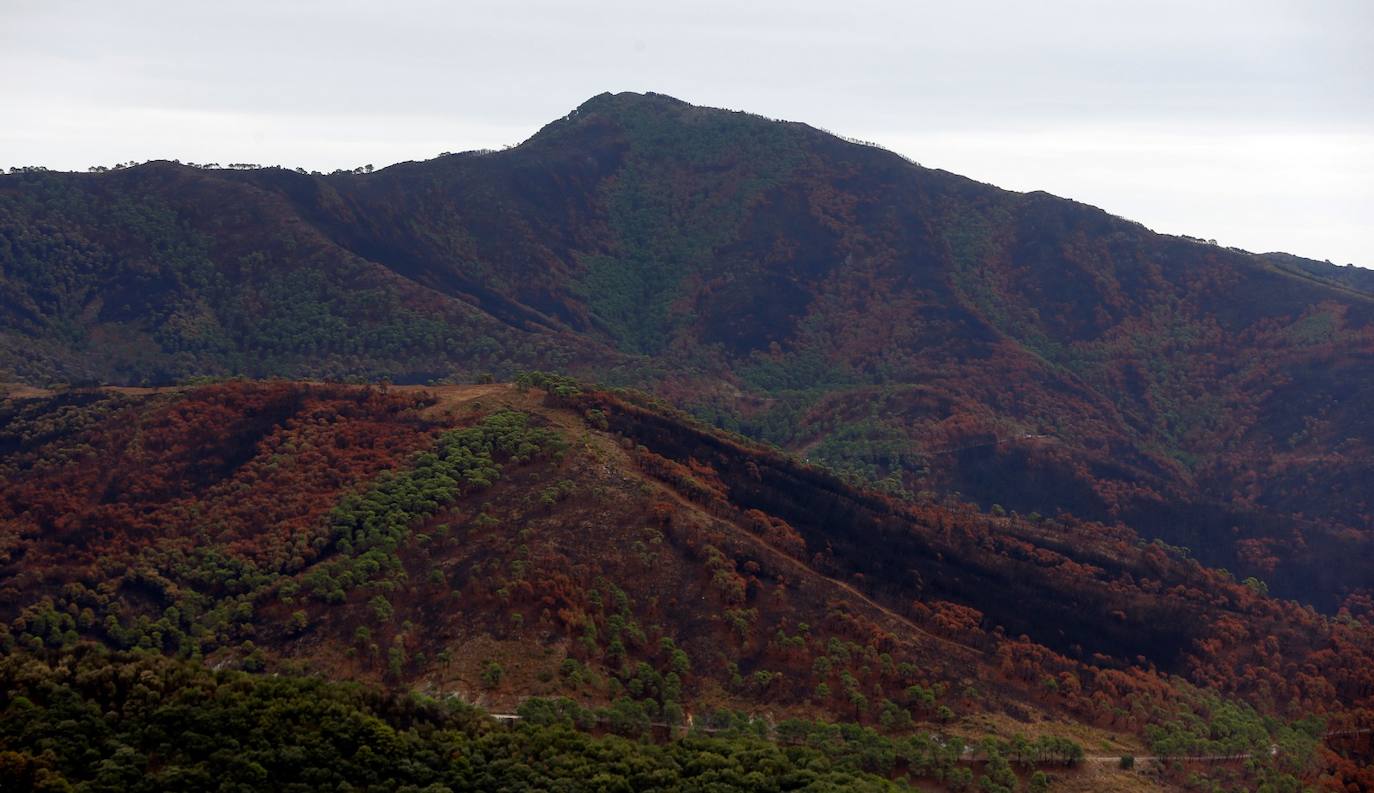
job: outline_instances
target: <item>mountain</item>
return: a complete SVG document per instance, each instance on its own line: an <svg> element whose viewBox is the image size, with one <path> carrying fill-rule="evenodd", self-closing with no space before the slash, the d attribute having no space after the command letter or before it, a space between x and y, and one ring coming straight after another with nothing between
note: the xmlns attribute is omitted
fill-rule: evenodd
<svg viewBox="0 0 1374 793"><path fill-rule="evenodd" d="M510 150L456 154L368 173L304 174L280 168L210 169L160 162L93 175L28 171L0 177L0 377L27 383L166 384L208 374L457 383L540 368L652 391L715 423L899 491L962 495L986 508L1118 522L1329 611L1371 589L1371 508L1366 483L1374 472L1374 420L1364 408L1374 394L1374 287L1367 273L1282 254L1255 255L1162 234L1069 199L999 190L798 124L690 105L661 95L604 94Z"/></svg>
<svg viewBox="0 0 1374 793"><path fill-rule="evenodd" d="M1169 787L1196 773L1241 786L1368 778L1360 753L1326 737L1367 724L1374 699L1374 637L1369 608L1334 619L1280 599L1128 531L1078 520L991 516L965 504L915 504L864 488L764 446L720 432L635 393L583 389L566 378L531 376L516 385L392 387L236 382L189 388L25 392L0 404L0 649L16 660L0 664L0 749L25 748L0 771L56 767L36 737L105 712L89 729L118 735L134 756L201 757L195 744L152 740L205 706L227 709L225 730L241 730L250 710L280 714L261 729L314 734L319 719L387 719L395 730L477 730L469 716L443 717L430 706L285 683L274 687L150 662L159 653L213 668L315 674L451 697L539 720L527 697L569 697L581 707L602 707L611 731L633 736L653 723L675 727L692 713L708 725L730 710L769 714L779 733L851 758L870 774L895 777L895 755L918 778L957 765L929 736L989 738L986 774L1004 751L1034 767L1070 750L1100 757L1064 780L1085 790L1121 783L1116 756L1247 754L1249 767L1161 767L1156 783ZM856 722L875 732L810 740L798 718ZM181 704L151 716L155 689ZM128 655L93 661L90 641ZM426 766L415 737L406 775ZM367 763L344 739L342 763ZM93 774L95 761L63 771ZM233 734L264 754L260 739ZM154 688L126 691L120 678ZM180 729L204 732L203 716Z"/></svg>

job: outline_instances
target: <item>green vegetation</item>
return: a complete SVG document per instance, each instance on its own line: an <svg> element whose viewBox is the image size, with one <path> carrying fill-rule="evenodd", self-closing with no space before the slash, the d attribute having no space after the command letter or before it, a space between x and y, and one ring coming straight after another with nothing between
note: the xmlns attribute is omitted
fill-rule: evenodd
<svg viewBox="0 0 1374 793"><path fill-rule="evenodd" d="M581 391L581 385L576 379L566 375L555 373L539 371L527 371L516 374L513 383L518 390L524 391L534 388L542 389L551 396L566 397L576 396Z"/></svg>
<svg viewBox="0 0 1374 793"><path fill-rule="evenodd" d="M787 746L744 732L651 744L612 735L598 739L575 729L593 722L581 709L559 702L531 702L520 709L526 722L500 728L466 705L311 678L254 676L238 672L213 672L196 665L157 657L113 656L87 648L46 661L23 655L0 658L0 788L51 791L263 790L472 791L885 791L905 788L861 768L885 763L886 756L856 755L839 747ZM612 709L605 713L615 731L640 732L643 724Z"/></svg>
<svg viewBox="0 0 1374 793"><path fill-rule="evenodd" d="M513 411L501 411L483 419L477 426L449 431L439 437L433 449L418 456L411 467L397 474L382 476L367 492L345 498L329 515L335 558L312 569L304 581L316 597L333 602L341 602L349 590L391 575L404 574L397 552L415 524L436 515L464 493L486 489L500 476L502 463L519 464L540 455L561 453L565 444L553 430L532 426L528 415ZM389 619L390 606L377 610L379 621Z"/></svg>
<svg viewBox="0 0 1374 793"><path fill-rule="evenodd" d="M272 217L259 217L253 233L226 246L215 235L223 225L207 228L192 220L204 210L182 195L175 204L151 190L125 190L68 173L31 172L7 177L10 188L0 193L0 288L13 302L16 322L0 328L0 368L37 382L82 380L89 371L103 381L165 383L203 375L393 377L416 371L514 371L518 361L558 364L567 358L555 345L530 346L502 325L457 304L442 305L382 273L359 257L327 253ZM218 184L215 212L265 214L238 185Z"/></svg>
<svg viewBox="0 0 1374 793"><path fill-rule="evenodd" d="M748 208L765 190L781 182L803 159L794 136L775 135L769 122L744 114L692 114L647 107L610 97L590 101L581 112L610 108L633 144L605 198L614 244L611 252L583 257L585 272L577 286L597 320L626 351L649 354L663 352L676 328L688 319L674 308L683 280L691 274L710 273L718 247L729 241L746 217ZM733 183L729 191L710 191L709 186L724 178Z"/></svg>
<svg viewBox="0 0 1374 793"><path fill-rule="evenodd" d="M1325 727L1324 721L1314 717L1289 724L1258 713L1247 705L1223 699L1211 692L1198 689L1186 689L1188 693L1187 707L1159 723L1147 726L1145 732L1151 751L1162 757L1203 757L1244 755L1249 758L1247 764L1262 791L1296 791L1301 789L1300 780L1311 772Z"/></svg>
<svg viewBox="0 0 1374 793"><path fill-rule="evenodd" d="M264 655L250 643L269 621L259 619L260 611L280 603L290 608L280 619L288 635L300 635L311 628L310 611L301 608L303 596L336 604L351 591L365 587L366 615L379 624L391 622L394 610L390 594L405 576L399 554L414 528L452 504L456 498L491 486L506 466L561 453L565 445L555 431L536 426L527 414L503 410L483 418L473 426L445 432L403 466L375 479L289 538L264 537L283 545L250 556L211 539L211 525L196 530L199 542L190 547L168 536L153 544L130 546L124 559L102 558L86 576L14 609L16 617L0 638L31 649L70 647L82 637L95 637L118 649L140 648L187 658L201 658L220 648L235 648L244 665L262 666ZM114 397L92 399L85 410L63 409L46 418L12 415L7 429L18 442L40 442L50 433L77 432L125 401ZM402 647L375 648L370 634L357 639L358 650L371 654L384 653L390 666L403 666L410 660ZM281 452L272 458L289 467L290 456ZM70 454L88 455L92 449L77 445ZM183 514L195 520L199 512L193 508Z"/></svg>

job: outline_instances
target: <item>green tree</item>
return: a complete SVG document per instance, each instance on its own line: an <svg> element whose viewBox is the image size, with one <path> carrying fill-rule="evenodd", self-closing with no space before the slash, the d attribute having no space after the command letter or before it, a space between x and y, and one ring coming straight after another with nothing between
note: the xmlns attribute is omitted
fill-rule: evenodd
<svg viewBox="0 0 1374 793"><path fill-rule="evenodd" d="M391 620L394 612L390 602L384 595L376 595L368 601L368 605L374 615L379 621L386 622Z"/></svg>
<svg viewBox="0 0 1374 793"><path fill-rule="evenodd" d="M483 666L480 677L482 685L486 688L493 689L497 687L500 683L504 674L504 670L500 664L494 660L489 660Z"/></svg>

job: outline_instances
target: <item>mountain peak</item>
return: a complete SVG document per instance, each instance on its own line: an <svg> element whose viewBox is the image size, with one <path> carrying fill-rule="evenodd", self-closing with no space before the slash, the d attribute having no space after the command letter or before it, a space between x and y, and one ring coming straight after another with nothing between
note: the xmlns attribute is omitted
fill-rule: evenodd
<svg viewBox="0 0 1374 793"><path fill-rule="evenodd" d="M622 92L604 92L590 98L581 104L569 114L569 117L594 112L613 113L633 109L682 109L696 107L689 103L668 95L652 92L642 92L624 91Z"/></svg>
<svg viewBox="0 0 1374 793"><path fill-rule="evenodd" d="M663 127L715 119L747 119L771 125L772 121L743 112L697 105L661 93L624 91L615 93L607 92L589 98L564 116L544 126L528 141L565 147L572 139L589 134L595 137L598 130L604 132L614 129L625 131L650 127Z"/></svg>

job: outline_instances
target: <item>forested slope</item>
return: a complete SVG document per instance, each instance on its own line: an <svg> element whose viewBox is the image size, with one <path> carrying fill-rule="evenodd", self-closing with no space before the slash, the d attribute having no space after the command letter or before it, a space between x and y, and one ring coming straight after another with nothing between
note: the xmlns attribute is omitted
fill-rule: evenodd
<svg viewBox="0 0 1374 793"><path fill-rule="evenodd" d="M1362 757L1319 748L1323 731L1369 724L1374 646L1368 612L1326 618L1129 532L1071 519L989 515L963 503L897 500L737 437L729 437L636 395L583 389L561 377L531 376L521 385L390 388L274 383L234 383L159 391L92 390L17 397L0 404L0 472L7 484L0 506L0 644L17 662L6 671L28 702L51 685L86 687L83 698L109 696L62 671L85 643L249 671L322 673L511 709L530 696L568 697L619 725L678 724L725 709L860 723L885 734L1057 735L1091 729L1102 740L1174 753L1263 752L1276 741L1293 747L1272 764L1205 770L1241 784L1282 777L1358 779ZM171 687L228 686L249 697L248 683L189 679L175 671ZM30 731L5 740L32 749L24 774L46 768ZM22 671L25 657L46 658L52 672ZM24 705L8 693L6 725ZM263 696L297 696L266 687Z"/></svg>
<svg viewBox="0 0 1374 793"><path fill-rule="evenodd" d="M1327 610L1370 589L1373 420L1365 409L1374 387L1374 300L1357 274L1286 255L1255 255L1162 234L1069 199L999 190L798 124L693 106L660 95L608 94L594 98L513 149L401 164L375 173L305 174L282 169L204 170L163 162L101 174L17 173L0 178L0 371L27 382L165 383L203 374L462 381L536 367L647 388L714 422L901 491L961 494L985 506L1124 524Z"/></svg>

